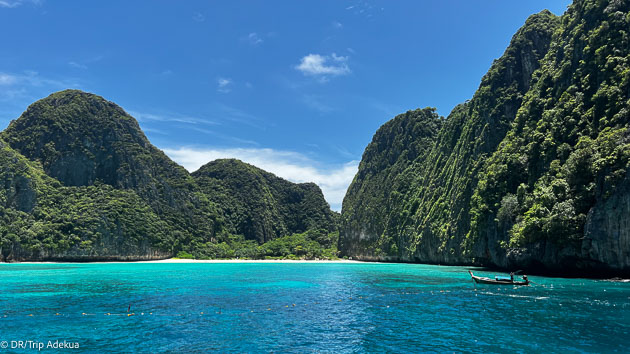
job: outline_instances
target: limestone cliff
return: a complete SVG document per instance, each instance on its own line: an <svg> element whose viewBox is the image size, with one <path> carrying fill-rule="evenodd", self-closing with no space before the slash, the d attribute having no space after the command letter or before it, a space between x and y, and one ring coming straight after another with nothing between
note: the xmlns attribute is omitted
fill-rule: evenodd
<svg viewBox="0 0 630 354"><path fill-rule="evenodd" d="M324 199L321 190L313 184L293 184L254 167L235 161L218 161L205 166L193 176L150 143L141 130L136 120L115 104L96 95L76 90L63 90L34 103L0 135L0 261L47 260L86 261L109 260L142 260L172 257L181 251L200 257L229 257L237 252L231 248L243 246L238 241L241 236L265 242L277 237L313 230L322 230L326 234L336 229L335 216Z"/></svg>
<svg viewBox="0 0 630 354"><path fill-rule="evenodd" d="M242 235L247 239L255 240L260 244L279 237L316 229L331 232L337 229L335 217L318 186L312 183L295 184L249 164L233 159L220 159L208 163L192 174L198 184L210 200L221 206L224 212L226 224L231 233Z"/></svg>
<svg viewBox="0 0 630 354"><path fill-rule="evenodd" d="M367 148L357 174L343 201L340 248L345 255L371 260L394 260L451 264L475 264L563 273L604 272L630 273L628 258L628 180L625 176L630 164L629 126L630 96L628 30L630 26L630 6L627 2L578 0L559 19L547 11L533 15L515 35L503 56L494 62L472 99L454 109L434 135L426 136L401 127L394 138L383 139L381 130L389 130L388 123L381 128ZM391 141L405 141L407 145L423 143L422 154L417 157L386 159L390 152L405 151ZM363 200L359 196L377 194L380 198ZM380 154L370 153L377 147Z"/></svg>

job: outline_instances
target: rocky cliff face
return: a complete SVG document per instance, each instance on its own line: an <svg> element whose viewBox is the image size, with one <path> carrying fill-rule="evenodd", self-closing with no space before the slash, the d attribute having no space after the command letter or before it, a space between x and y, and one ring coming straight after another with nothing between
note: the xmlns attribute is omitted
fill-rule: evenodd
<svg viewBox="0 0 630 354"><path fill-rule="evenodd" d="M5 208L12 208L18 211L27 213L32 211L36 202L36 180L34 177L37 173L36 167L33 167L31 163L22 156L9 147L6 143L0 140L0 166L2 166L0 173L0 183L3 187L0 191L0 204Z"/></svg>
<svg viewBox="0 0 630 354"><path fill-rule="evenodd" d="M388 226L397 224L399 219L405 218L408 214L399 215L399 206L403 197L399 191L408 188L413 175L409 173L412 165L420 166L435 141L443 120L430 108L406 112L396 117L387 123L376 132L372 142L365 150L358 172L348 190L343 203L343 237L340 241L340 249L343 253L367 260L382 260L395 259L399 255L396 247L388 245L388 239L381 239L381 235L389 233Z"/></svg>
<svg viewBox="0 0 630 354"><path fill-rule="evenodd" d="M589 266L595 268L630 269L630 181L626 172L626 178L609 198L597 202L590 210L586 220L585 231L585 236L580 249L579 258L590 262Z"/></svg>
<svg viewBox="0 0 630 354"><path fill-rule="evenodd" d="M628 144L629 64L628 31L630 20L627 2L575 1L564 16L557 18L545 11L531 17L515 35L503 56L495 61L472 99L454 109L431 140L402 128L397 139L383 139L379 130L366 150L357 175L344 200L340 241L342 254L365 259L414 261L447 264L473 264L558 272L610 271L629 272L626 223L615 218L624 219L629 155ZM367 154L378 145L380 150L399 151L398 147L387 142L393 140L426 143L422 156L411 159L386 160L387 153ZM381 193L380 202L360 203L358 196ZM366 171L379 176L381 182L365 178ZM380 166L376 171L367 166Z"/></svg>
<svg viewBox="0 0 630 354"><path fill-rule="evenodd" d="M503 56L495 62L482 80L479 90L470 101L455 108L443 122L434 115L432 119L416 121L408 114L397 117L380 128L364 154L358 173L350 187L343 203L340 248L342 252L367 259L418 261L447 264L458 264L466 261L459 246L465 235L470 220L465 210L468 206L480 167L504 137L529 86L532 72L539 67L539 61L547 52L558 20L550 13L546 11L531 17L515 35ZM383 199L370 203L360 196L375 190L381 190ZM363 177L368 166L378 166L369 173L380 177L372 181ZM400 157L396 160L369 153L376 148L386 154ZM394 138L382 139L385 131L395 134ZM401 153L413 145L413 154ZM367 230L364 225L379 225L373 230ZM394 123L399 127L393 131L388 127ZM414 130L405 127L418 125ZM363 216L367 212L372 215Z"/></svg>

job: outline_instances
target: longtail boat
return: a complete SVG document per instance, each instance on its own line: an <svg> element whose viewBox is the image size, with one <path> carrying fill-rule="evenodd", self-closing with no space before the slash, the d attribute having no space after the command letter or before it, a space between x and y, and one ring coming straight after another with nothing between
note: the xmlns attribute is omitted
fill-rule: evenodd
<svg viewBox="0 0 630 354"><path fill-rule="evenodd" d="M513 280L513 277L498 277L498 276L493 279L485 277L475 276L469 269L469 274L471 275L472 279L475 283L482 284L506 285L513 285L518 286L522 285L527 287L530 283L526 275L523 275L523 281L517 281Z"/></svg>

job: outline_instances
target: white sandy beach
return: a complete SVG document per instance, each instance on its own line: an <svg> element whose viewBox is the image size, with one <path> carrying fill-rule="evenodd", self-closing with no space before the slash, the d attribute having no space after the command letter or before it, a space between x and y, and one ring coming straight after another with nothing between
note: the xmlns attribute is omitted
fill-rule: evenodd
<svg viewBox="0 0 630 354"><path fill-rule="evenodd" d="M101 261L93 262L17 262L3 263L6 264L40 264L71 263L146 263L326 263L330 264L337 263L366 263L362 261L338 259L340 260L260 260L238 259L203 260L171 258L169 259L142 261L109 261L105 262Z"/></svg>
<svg viewBox="0 0 630 354"><path fill-rule="evenodd" d="M175 258L170 259L147 261L140 261L136 263L362 263L364 262L353 260L346 260L342 259L338 260L254 260L246 259L212 260L181 259Z"/></svg>

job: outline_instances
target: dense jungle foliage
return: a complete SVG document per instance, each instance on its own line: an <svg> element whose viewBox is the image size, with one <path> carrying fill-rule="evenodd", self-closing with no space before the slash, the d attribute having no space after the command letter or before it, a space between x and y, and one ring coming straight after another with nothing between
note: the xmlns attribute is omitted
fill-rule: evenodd
<svg viewBox="0 0 630 354"><path fill-rule="evenodd" d="M585 256L581 250L589 211L619 190L629 166L630 72L630 4L626 1L576 0L562 17L557 17L547 11L531 16L513 38L504 55L493 63L472 99L456 107L445 120L435 117L424 122L424 132L416 127L417 113L411 112L395 118L381 127L364 153L358 172L343 201L340 246L341 253L370 259L390 259L444 263L475 263L505 266L507 256L537 247L553 251L570 249L568 258Z"/></svg>
<svg viewBox="0 0 630 354"><path fill-rule="evenodd" d="M210 164L204 168L206 178L200 178L202 186L182 167L173 162L161 151L149 143L135 119L119 107L98 96L76 90L64 90L34 103L1 134L2 142L0 180L5 188L0 190L0 260L40 259L66 259L70 260L163 258L184 251L200 257L224 257L215 251L225 240L232 240L236 236L261 243L278 238L320 229L332 232L336 231L335 217L317 186L310 184L297 185L240 162ZM258 225L268 229L260 236ZM241 225L248 222L255 226L247 228ZM273 211L274 219L269 219L268 211ZM263 208L258 201L267 201ZM258 184L261 178L265 181L263 186ZM239 242L229 242L235 248Z"/></svg>
<svg viewBox="0 0 630 354"><path fill-rule="evenodd" d="M234 159L218 159L207 164L191 174L210 200L223 207L227 230L233 234L244 235L246 239L252 239L261 244L281 236L289 235L319 228L332 232L336 230L336 217L327 204L319 187L315 183L294 184L256 167Z"/></svg>

